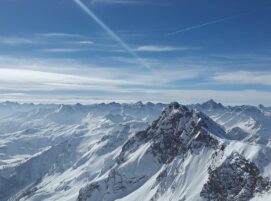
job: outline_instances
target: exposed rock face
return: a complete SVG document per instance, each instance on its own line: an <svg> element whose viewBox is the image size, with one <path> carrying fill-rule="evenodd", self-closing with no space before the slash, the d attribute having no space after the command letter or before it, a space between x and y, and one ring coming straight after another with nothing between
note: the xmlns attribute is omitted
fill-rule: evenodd
<svg viewBox="0 0 271 201"><path fill-rule="evenodd" d="M220 166L215 169L209 168L209 180L204 186L201 192L201 197L202 197L209 201L246 201L251 199L255 193L258 193L270 189L270 182L267 178L263 178L260 174L259 169L255 165L255 164L245 159L244 157L237 153L234 153L224 161L221 166Z"/></svg>
<svg viewBox="0 0 271 201"><path fill-rule="evenodd" d="M127 178L123 175L119 173L116 169L112 169L109 174L107 179L100 182L91 183L84 188L81 189L78 196L77 201L96 200L94 201L103 200L110 200L114 199L114 196L117 197L121 194L125 194L125 193L129 192L129 188L134 184L139 183L142 179L143 181L144 177L139 177ZM107 194L113 194L112 198L107 197L106 193Z"/></svg>
<svg viewBox="0 0 271 201"><path fill-rule="evenodd" d="M202 113L191 110L184 106L182 106L175 102L170 104L163 112L161 116L146 130L138 133L126 143L123 147L122 152L119 158L119 162L123 161L124 155L130 150L134 150L140 144L149 142L151 145L151 150L154 155L158 157L160 162L164 164L168 164L179 154L185 153L189 150L194 151L192 150L198 149L203 146L207 146L215 149L218 145L218 141L209 133L214 133L219 136L225 136L224 130Z"/></svg>

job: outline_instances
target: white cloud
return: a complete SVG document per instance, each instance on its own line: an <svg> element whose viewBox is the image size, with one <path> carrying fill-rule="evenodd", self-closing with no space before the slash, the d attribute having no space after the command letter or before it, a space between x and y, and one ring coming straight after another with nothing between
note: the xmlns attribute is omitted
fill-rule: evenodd
<svg viewBox="0 0 271 201"><path fill-rule="evenodd" d="M80 41L77 43L81 44L90 45L88 44L93 44L95 42L91 41Z"/></svg>
<svg viewBox="0 0 271 201"><path fill-rule="evenodd" d="M42 96L40 94L36 95L27 92L21 95L19 93L1 96L0 99L2 101L8 100L21 102L50 103L75 103L79 102L85 104L118 101L116 102L135 102L139 100L145 102L149 101L154 102L159 102L168 103L173 101L177 101L183 104L187 104L203 102L207 101L211 98L226 105L241 105L246 104L253 105L257 105L261 103L267 106L271 106L270 104L271 100L271 92L258 91L252 90L222 91L210 90L186 90L150 89L146 89L126 90L122 89L108 93L93 94L92 91L85 90L83 95L74 94L68 93L60 95L51 94L47 94Z"/></svg>
<svg viewBox="0 0 271 201"><path fill-rule="evenodd" d="M175 81L182 80L187 80L196 78L200 76L202 72L202 70L198 69L186 69L176 68L177 67L169 69L170 68L157 68L150 73L144 73L137 76L136 74L135 77L137 80L138 81L148 83L158 83L166 85L167 84Z"/></svg>
<svg viewBox="0 0 271 201"><path fill-rule="evenodd" d="M112 60L115 61L126 64L130 64L130 65L132 64L136 66L137 64L138 66L138 62L137 59L121 56L115 56L111 57L107 57ZM159 60L155 59L144 58L144 60L142 57L142 60L143 62L148 64L150 66L156 66L162 63Z"/></svg>
<svg viewBox="0 0 271 201"><path fill-rule="evenodd" d="M6 90L14 92L37 90L43 91L44 90L50 91L57 90L85 90L118 91L128 87L132 88L143 87L164 87L174 81L192 79L197 77L201 74L201 70L195 69L194 70L190 69L172 68L171 69L158 67L154 70L150 70L133 68L123 68L105 67L88 64L81 64L71 60L54 60L32 59L22 59L16 58L0 57L0 86L1 90Z"/></svg>
<svg viewBox="0 0 271 201"><path fill-rule="evenodd" d="M213 78L213 80L225 83L236 84L250 84L267 85L271 85L271 71L263 72L259 72L241 71L236 71L234 72L230 72L220 73L216 74Z"/></svg>
<svg viewBox="0 0 271 201"><path fill-rule="evenodd" d="M181 47L165 46L161 46L151 45L147 45L145 46L140 46L134 49L135 51L140 52L165 52L180 51L184 51L193 50L194 48L185 47Z"/></svg>
<svg viewBox="0 0 271 201"><path fill-rule="evenodd" d="M35 41L29 38L21 37L0 37L0 44L13 45L20 45L31 44L35 43Z"/></svg>
<svg viewBox="0 0 271 201"><path fill-rule="evenodd" d="M271 98L271 92L267 91L243 90L234 90L230 91L220 90L208 90L205 86L198 89L192 89L194 84L184 86L180 84L173 84L173 81L197 79L205 74L204 69L198 68L183 68L177 65L173 66L160 63L154 64L153 70L140 69L128 67L135 64L129 64L125 67L110 67L79 63L73 60L63 59L33 59L8 57L0 56L0 91L2 95L1 100L7 100L45 102L81 102L85 103L109 101L116 101L129 102L138 100L164 102L179 101L183 103L202 102L211 98L227 104L257 104L262 103L270 106ZM269 84L268 77L261 77L256 80ZM253 80L254 74L249 73L250 76L242 82L246 82L249 79ZM236 79L229 75L226 80L230 78L236 82ZM222 82L221 78L213 83ZM259 75L264 76L263 71ZM260 73L256 73L257 78ZM242 76L239 72L238 76Z"/></svg>
<svg viewBox="0 0 271 201"><path fill-rule="evenodd" d="M62 53L73 52L88 51L87 49L71 48L46 48L48 49L43 49L41 50L45 52L58 53Z"/></svg>
<svg viewBox="0 0 271 201"><path fill-rule="evenodd" d="M127 85L132 84L137 84L129 81L105 78L93 76L73 75L61 73L46 72L42 71L23 69L14 69L0 68L0 72L1 76L0 81L0 89L4 90L8 90L16 92L17 91L30 91L37 90L41 91L62 90L105 90L105 91L109 90L113 90L117 85L121 85L123 84Z"/></svg>
<svg viewBox="0 0 271 201"><path fill-rule="evenodd" d="M80 34L66 33L61 33L57 32L59 33L55 32L57 33L42 33L37 35L40 36L44 37L59 38L86 38L86 36Z"/></svg>
<svg viewBox="0 0 271 201"><path fill-rule="evenodd" d="M38 33L40 34L22 35L17 35L13 36L13 35L4 36L0 36L0 44L16 46L19 45L35 45L37 44L42 45L47 44L45 45L51 44L49 43L56 44L61 43L61 44L65 43L70 44L92 44L95 42L91 41L90 37L78 34L64 33Z"/></svg>

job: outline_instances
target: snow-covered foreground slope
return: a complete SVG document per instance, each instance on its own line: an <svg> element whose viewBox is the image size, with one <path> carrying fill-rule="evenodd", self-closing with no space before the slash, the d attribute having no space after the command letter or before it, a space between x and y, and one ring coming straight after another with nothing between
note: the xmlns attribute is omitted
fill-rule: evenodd
<svg viewBox="0 0 271 201"><path fill-rule="evenodd" d="M212 200L216 201L253 200L266 201L271 200L271 148L263 143L253 143L242 139L234 139L219 125L203 113L189 109L176 103L168 105L147 103L143 104L139 102L135 104L119 104L115 103L84 106L79 104L73 105L17 105L13 103L5 103L4 108L12 104L13 110L5 110L0 121L0 200L39 201L43 200L56 201L139 201L191 201Z"/></svg>

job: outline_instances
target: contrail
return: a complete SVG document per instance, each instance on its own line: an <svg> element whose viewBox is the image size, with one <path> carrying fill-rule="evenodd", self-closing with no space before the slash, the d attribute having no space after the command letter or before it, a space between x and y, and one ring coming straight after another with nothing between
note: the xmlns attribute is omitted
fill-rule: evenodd
<svg viewBox="0 0 271 201"><path fill-rule="evenodd" d="M258 11L254 11L246 12L242 13L227 17L222 18L207 22L202 24L196 25L189 27L166 34L166 36L170 36L185 32L190 31L192 30L201 28L207 26L219 23L225 21L240 17L246 15L252 14L258 12L259 10ZM267 9L271 7L266 7L268 8L264 8Z"/></svg>
<svg viewBox="0 0 271 201"><path fill-rule="evenodd" d="M181 33L192 30L196 29L210 25L225 21L233 18L236 17L236 16L232 17L227 17L215 20L205 23L189 27L173 32L167 34L167 36L175 35Z"/></svg>
<svg viewBox="0 0 271 201"><path fill-rule="evenodd" d="M108 35L112 37L115 41L119 43L119 45L127 51L132 56L136 59L137 59L140 64L149 69L150 68L148 64L143 61L143 59L138 56L123 40L116 34L104 23L86 6L80 1L82 0L73 0L76 4L92 18L104 31L108 33Z"/></svg>

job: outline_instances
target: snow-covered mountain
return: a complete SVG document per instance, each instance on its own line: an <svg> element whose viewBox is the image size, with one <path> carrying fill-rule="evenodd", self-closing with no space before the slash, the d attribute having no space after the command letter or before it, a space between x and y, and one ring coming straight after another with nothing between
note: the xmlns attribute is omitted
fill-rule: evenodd
<svg viewBox="0 0 271 201"><path fill-rule="evenodd" d="M6 108L1 112L0 127L0 201L39 201L43 200L56 201L185 201L199 201L203 200L224 201L254 200L263 201L271 200L271 147L262 139L270 139L268 132L261 136L265 125L268 130L270 112L269 108L262 106L256 107L248 106L228 107L210 101L201 105L184 106L174 103L168 105L148 103L122 104L115 103L88 105L43 105L8 103L0 103L0 108ZM257 129L244 123L250 117L261 126ZM237 112L238 107L247 112ZM225 122L228 114L229 121Z"/></svg>
<svg viewBox="0 0 271 201"><path fill-rule="evenodd" d="M271 109L262 105L256 106L249 106L245 105L241 106L225 106L220 103L216 103L214 100L210 100L205 103L201 104L191 105L192 108L197 109L203 112L209 116L215 121L226 129L231 139L241 140L246 142L262 144L271 147Z"/></svg>

